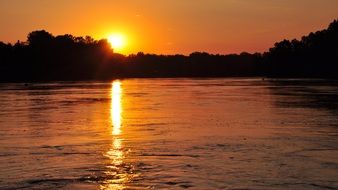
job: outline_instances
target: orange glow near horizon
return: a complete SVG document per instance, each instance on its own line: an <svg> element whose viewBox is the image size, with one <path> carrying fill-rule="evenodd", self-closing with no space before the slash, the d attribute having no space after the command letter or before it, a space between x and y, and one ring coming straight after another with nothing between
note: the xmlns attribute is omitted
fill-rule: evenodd
<svg viewBox="0 0 338 190"><path fill-rule="evenodd" d="M237 53L244 51L253 53L266 51L276 42L286 39L300 38L309 33L326 28L333 19L337 19L338 1L330 0L278 0L274 1L268 0L213 0L209 1L181 0L162 1L152 0L125 0L121 1L101 0L74 0L70 1L66 0L50 1L33 0L28 1L18 0L0 1L0 41L14 43L27 40L27 34L32 31L43 29L55 35L71 34L75 36L90 36L98 40L107 38L116 31L126 37L123 44L119 38L110 40L114 49L118 52L126 55L140 52L162 54L189 54L195 51L203 51L222 54Z"/></svg>

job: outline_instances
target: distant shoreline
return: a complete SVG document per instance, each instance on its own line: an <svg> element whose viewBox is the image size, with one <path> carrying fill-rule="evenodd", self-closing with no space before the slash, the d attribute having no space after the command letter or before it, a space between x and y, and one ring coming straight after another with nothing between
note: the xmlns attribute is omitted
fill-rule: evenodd
<svg viewBox="0 0 338 190"><path fill-rule="evenodd" d="M257 77L124 77L122 78L113 78L109 80L66 80L36 81L0 81L0 84L23 84L21 85L52 83L76 83L80 82L97 83L109 83L116 80L133 80L152 79L157 80L155 79L162 80L176 80L174 79L181 80L211 80L222 79L226 79L233 80L231 79L244 80L251 80L272 81L290 81L288 82L297 81L310 81L308 82L314 81L333 82L337 81L338 83L338 78L300 78L290 77L292 78L284 77L279 78Z"/></svg>
<svg viewBox="0 0 338 190"><path fill-rule="evenodd" d="M301 40L284 40L275 44L268 52L251 54L246 52L239 54L220 55L203 52L193 52L189 56L181 55L160 55L139 53L127 56L115 53L111 49L108 41L104 39L97 41L90 37L77 37L69 35L54 36L48 32L43 30L31 32L28 36L27 42L18 42L13 45L0 42L0 56L1 60L0 75L0 82L58 81L106 81L118 78L198 78L250 77L275 78L311 78L338 79L338 20L334 20L327 29L303 36Z"/></svg>

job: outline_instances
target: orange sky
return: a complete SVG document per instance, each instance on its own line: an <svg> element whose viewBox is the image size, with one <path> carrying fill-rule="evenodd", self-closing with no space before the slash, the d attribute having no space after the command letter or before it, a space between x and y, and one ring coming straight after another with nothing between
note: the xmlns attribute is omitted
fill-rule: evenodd
<svg viewBox="0 0 338 190"><path fill-rule="evenodd" d="M25 41L28 32L39 29L44 29L56 35L68 33L78 36L90 35L97 39L105 38L112 33L121 33L126 36L128 43L121 52L125 54L134 53L141 51L148 53L167 54L173 54L177 53L188 54L194 51L206 51L212 53L238 53L243 51L254 52L260 52L265 51L277 41L287 38L298 38L310 32L325 28L333 19L338 18L338 0L0 0L0 41L11 42L18 40Z"/></svg>

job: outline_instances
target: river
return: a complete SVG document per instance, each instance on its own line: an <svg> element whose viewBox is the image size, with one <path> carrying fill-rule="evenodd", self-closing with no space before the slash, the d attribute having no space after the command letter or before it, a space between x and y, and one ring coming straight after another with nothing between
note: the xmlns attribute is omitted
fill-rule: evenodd
<svg viewBox="0 0 338 190"><path fill-rule="evenodd" d="M338 189L338 82L321 80L265 80L256 78L246 79L227 78L229 79L133 79L117 80L105 83L89 82L69 82L22 84L0 84L0 189L204 189Z"/></svg>

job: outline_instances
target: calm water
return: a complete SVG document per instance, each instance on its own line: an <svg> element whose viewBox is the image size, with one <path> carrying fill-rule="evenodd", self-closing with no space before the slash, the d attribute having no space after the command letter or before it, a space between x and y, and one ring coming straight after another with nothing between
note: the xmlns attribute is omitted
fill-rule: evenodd
<svg viewBox="0 0 338 190"><path fill-rule="evenodd" d="M264 81L260 79L212 79L208 80L174 79L135 79L116 81L109 83L59 83L37 84L26 86L22 84L0 84L0 189L200 189L338 189L338 82L307 80Z"/></svg>

